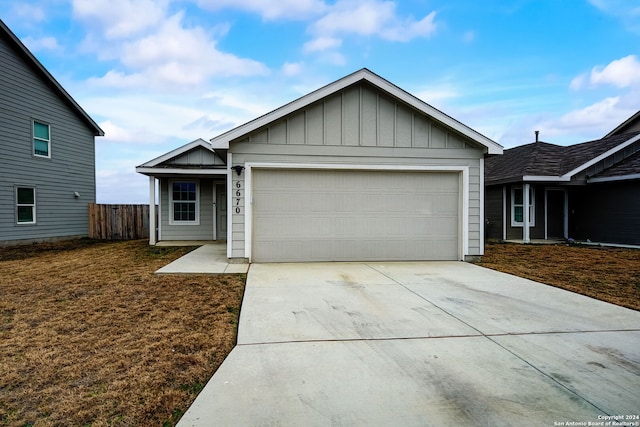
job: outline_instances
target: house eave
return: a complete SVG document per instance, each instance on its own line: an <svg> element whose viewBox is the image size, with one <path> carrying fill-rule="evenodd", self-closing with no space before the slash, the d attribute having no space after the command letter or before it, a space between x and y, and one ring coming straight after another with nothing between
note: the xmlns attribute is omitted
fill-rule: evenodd
<svg viewBox="0 0 640 427"><path fill-rule="evenodd" d="M575 175L583 171L604 159L622 150L635 142L640 140L640 134L637 135L607 151L585 163L570 171L561 176L564 178L565 177L569 179Z"/></svg>
<svg viewBox="0 0 640 427"><path fill-rule="evenodd" d="M227 168L163 168L139 166L135 168L137 173L149 176L160 177L180 175L189 176L206 176L227 175L229 172Z"/></svg>
<svg viewBox="0 0 640 427"><path fill-rule="evenodd" d="M264 115L211 139L212 149L228 149L231 141L236 140L249 133L320 100L360 81L366 81L422 112L463 135L471 139L486 149L487 154L503 154L503 147L499 144L454 119L367 69L364 68L306 95Z"/></svg>
<svg viewBox="0 0 640 427"><path fill-rule="evenodd" d="M636 174L632 174L616 176L604 177L595 177L587 179L587 183L596 183L613 182L631 180L636 180L640 179L640 173Z"/></svg>

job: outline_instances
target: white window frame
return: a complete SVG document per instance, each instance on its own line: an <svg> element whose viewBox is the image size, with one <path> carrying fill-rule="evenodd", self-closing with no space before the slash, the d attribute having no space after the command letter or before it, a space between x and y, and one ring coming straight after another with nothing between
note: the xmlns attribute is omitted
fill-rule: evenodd
<svg viewBox="0 0 640 427"><path fill-rule="evenodd" d="M169 225L200 225L199 211L200 213L200 184L199 180L195 179L177 179L173 180L169 180L168 190L169 196ZM195 204L195 221L179 221L174 219L174 202L179 203L185 203L190 201L173 201L173 185L176 183L195 183L195 195L196 197L194 202Z"/></svg>
<svg viewBox="0 0 640 427"><path fill-rule="evenodd" d="M37 157L46 158L51 158L51 150L52 146L51 141L51 125L48 123L40 120L32 119L32 150L33 156ZM35 127L37 122L38 124L47 126L48 132L48 139L44 139L42 138L36 137ZM36 141L46 142L47 146L47 155L37 154L36 151Z"/></svg>
<svg viewBox="0 0 640 427"><path fill-rule="evenodd" d="M517 186L511 188L511 199L510 203L511 207L511 227L523 227L525 221L515 221L515 207L523 207L525 198L523 193L522 196L522 204L515 204L515 195L516 191L523 191L524 186ZM535 227L535 190L533 186L529 186L530 190L529 205L529 227ZM523 211L523 218L524 216L524 209Z"/></svg>
<svg viewBox="0 0 640 427"><path fill-rule="evenodd" d="M37 214L36 205L36 190L35 186L21 185L15 185L15 219L17 225L31 225L36 224L36 212ZM19 203L19 199L18 192L21 189L28 189L32 190L33 196L33 203L29 204ZM30 207L32 212L32 221L20 221L19 212L19 207Z"/></svg>

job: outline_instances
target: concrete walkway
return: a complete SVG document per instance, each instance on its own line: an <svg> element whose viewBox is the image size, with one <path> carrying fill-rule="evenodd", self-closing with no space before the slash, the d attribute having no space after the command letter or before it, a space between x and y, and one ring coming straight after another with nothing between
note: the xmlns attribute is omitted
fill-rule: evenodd
<svg viewBox="0 0 640 427"><path fill-rule="evenodd" d="M249 264L229 264L226 252L226 242L216 242L218 243L206 244L190 252L156 271L155 274L201 274L244 273L248 272Z"/></svg>
<svg viewBox="0 0 640 427"><path fill-rule="evenodd" d="M241 313L237 345L180 421L178 426L359 426L478 426L511 425L552 426L570 422L601 422L608 416L640 414L640 313L517 277L458 262L433 262L429 263L367 263L253 264L250 270Z"/></svg>

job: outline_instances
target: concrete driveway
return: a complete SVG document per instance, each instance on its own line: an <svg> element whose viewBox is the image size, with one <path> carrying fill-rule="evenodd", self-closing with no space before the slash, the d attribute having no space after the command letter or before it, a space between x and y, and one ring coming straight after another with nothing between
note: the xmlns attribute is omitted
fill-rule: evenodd
<svg viewBox="0 0 640 427"><path fill-rule="evenodd" d="M640 415L640 313L540 284L462 262L426 262L422 263L359 263L253 264L250 268L240 319L238 344L181 420L179 426L393 426L503 425L550 426L611 421L607 417ZM640 423L639 419L620 419L624 421Z"/></svg>

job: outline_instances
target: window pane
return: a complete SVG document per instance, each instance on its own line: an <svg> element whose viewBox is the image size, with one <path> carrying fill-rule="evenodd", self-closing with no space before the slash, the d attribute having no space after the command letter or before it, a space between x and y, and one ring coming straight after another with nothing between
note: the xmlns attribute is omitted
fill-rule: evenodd
<svg viewBox="0 0 640 427"><path fill-rule="evenodd" d="M17 204L21 205L25 204L29 204L30 205L34 204L34 189L30 188L18 188L17 191Z"/></svg>
<svg viewBox="0 0 640 427"><path fill-rule="evenodd" d="M32 222L34 221L33 212L33 208L30 206L18 206L18 221L19 223L24 222Z"/></svg>
<svg viewBox="0 0 640 427"><path fill-rule="evenodd" d="M177 203L174 203L173 210L173 215L174 221L195 221L195 203L188 203L181 202Z"/></svg>
<svg viewBox="0 0 640 427"><path fill-rule="evenodd" d="M517 204L522 205L523 203L523 192L521 188L518 188L514 189L514 204Z"/></svg>
<svg viewBox="0 0 640 427"><path fill-rule="evenodd" d="M196 201L196 182L174 182L172 191L173 193L173 201Z"/></svg>
<svg viewBox="0 0 640 427"><path fill-rule="evenodd" d="M38 138L42 139L49 140L49 125L37 122L34 122L34 134L35 138Z"/></svg>
<svg viewBox="0 0 640 427"><path fill-rule="evenodd" d="M49 145L47 141L34 140L34 153L37 155L48 156L49 154Z"/></svg>
<svg viewBox="0 0 640 427"><path fill-rule="evenodd" d="M519 207L514 207L514 221L517 222L523 222L523 207L521 206L517 206Z"/></svg>

